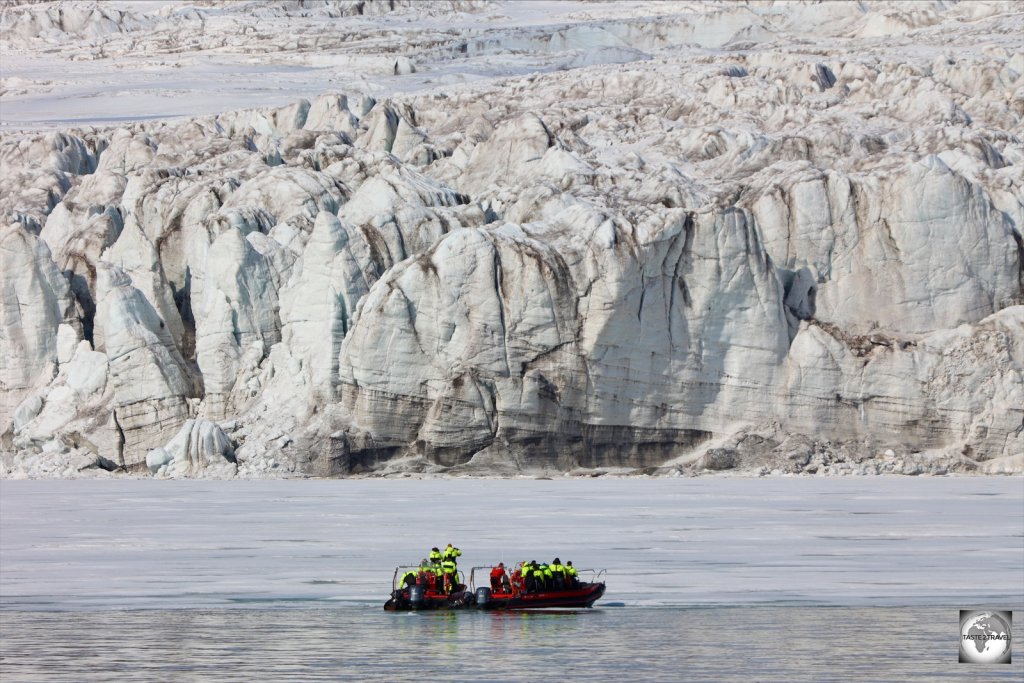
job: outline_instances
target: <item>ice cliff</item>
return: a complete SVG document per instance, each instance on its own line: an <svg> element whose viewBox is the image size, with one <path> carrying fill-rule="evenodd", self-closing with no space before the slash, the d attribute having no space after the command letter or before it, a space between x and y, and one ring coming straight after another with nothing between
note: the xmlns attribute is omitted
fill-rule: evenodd
<svg viewBox="0 0 1024 683"><path fill-rule="evenodd" d="M6 50L28 55L59 42L91 60L159 54L198 21L205 27L190 49L254 49L275 39L284 58L308 54L302 37L332 21L317 50L349 59L368 55L337 36L376 36L389 65L386 94L323 93L283 106L175 119L4 133L0 139L0 443L3 476L73 476L99 468L177 476L268 476L419 472L634 471L676 473L729 469L816 473L1024 472L1024 13L1014 3L650 4L641 9L577 2L562 22L524 21L516 3L280 3L162 8L149 16L101 5L46 3L8 8L1 25ZM404 92L402 84L459 66L496 73L524 53L538 58L532 73L451 86L426 78ZM415 35L384 30L402 19L421 22ZM249 34L258 21L277 29Z"/></svg>

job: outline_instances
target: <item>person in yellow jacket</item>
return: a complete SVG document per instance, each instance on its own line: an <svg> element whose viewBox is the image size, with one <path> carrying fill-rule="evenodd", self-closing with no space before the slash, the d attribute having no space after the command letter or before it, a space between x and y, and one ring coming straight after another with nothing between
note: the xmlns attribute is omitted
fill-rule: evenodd
<svg viewBox="0 0 1024 683"><path fill-rule="evenodd" d="M443 577L444 592L449 595L454 589L458 582L457 577L457 568L454 560L446 559L442 561L440 566Z"/></svg>
<svg viewBox="0 0 1024 683"><path fill-rule="evenodd" d="M450 560L457 563L457 558L461 556L463 552L458 548L454 547L450 542L441 554L441 560Z"/></svg>
<svg viewBox="0 0 1024 683"><path fill-rule="evenodd" d="M409 570L404 573L398 583L398 587L401 589L417 584L417 572L413 570Z"/></svg>
<svg viewBox="0 0 1024 683"><path fill-rule="evenodd" d="M552 563L549 566L553 579L555 589L563 589L565 586L565 567L561 564L560 559L556 557Z"/></svg>
<svg viewBox="0 0 1024 683"><path fill-rule="evenodd" d="M536 592L537 588L537 584L534 574L534 565L532 561L524 561L521 566L521 573L523 580L525 592L529 593Z"/></svg>
<svg viewBox="0 0 1024 683"><path fill-rule="evenodd" d="M430 552L428 557L431 563L436 564L440 564L443 558L441 553L437 547L433 547Z"/></svg>
<svg viewBox="0 0 1024 683"><path fill-rule="evenodd" d="M539 592L545 590L545 573L539 564L535 561L531 561L531 574L534 580L535 591Z"/></svg>
<svg viewBox="0 0 1024 683"><path fill-rule="evenodd" d="M578 571L573 566L572 561L567 561L566 565L565 565L566 581L567 586L574 587L579 583L578 576Z"/></svg>

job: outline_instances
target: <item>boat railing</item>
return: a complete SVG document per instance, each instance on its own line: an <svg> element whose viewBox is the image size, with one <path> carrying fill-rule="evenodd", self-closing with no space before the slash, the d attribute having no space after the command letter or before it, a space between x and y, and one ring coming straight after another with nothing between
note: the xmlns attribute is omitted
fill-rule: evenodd
<svg viewBox="0 0 1024 683"><path fill-rule="evenodd" d="M424 570L420 565L411 565L407 566L397 566L393 575L392 586L392 591L405 587L398 585L399 578L409 571L414 571L417 575ZM463 571L457 569L458 583L464 585L466 580Z"/></svg>
<svg viewBox="0 0 1024 683"><path fill-rule="evenodd" d="M415 566L398 566L394 571L392 583L392 590L399 588L398 584L399 578L409 571L419 572L421 568L417 565Z"/></svg>
<svg viewBox="0 0 1024 683"><path fill-rule="evenodd" d="M468 589L473 592L476 592L475 575L477 570L483 570L484 574L483 575L487 577L487 587L490 587L489 579L490 581L489 573L495 565L491 566L475 566L471 568Z"/></svg>
<svg viewBox="0 0 1024 683"><path fill-rule="evenodd" d="M598 570L594 569L577 569L580 583L599 583L603 581L607 570L603 569ZM475 581L475 577L477 570L481 570L482 576L486 577L485 587L490 587L490 571L498 565L484 565L471 567L468 588L471 592L475 592L477 587ZM506 566L506 573L511 577L511 573ZM518 564L513 570L520 567Z"/></svg>
<svg viewBox="0 0 1024 683"><path fill-rule="evenodd" d="M579 579L582 583L598 583L602 581L606 573L605 569L598 570L592 569L578 569Z"/></svg>

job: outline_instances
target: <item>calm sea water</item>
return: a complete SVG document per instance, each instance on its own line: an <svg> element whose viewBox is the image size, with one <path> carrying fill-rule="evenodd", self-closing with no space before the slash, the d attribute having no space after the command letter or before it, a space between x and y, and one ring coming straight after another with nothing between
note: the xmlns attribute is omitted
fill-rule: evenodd
<svg viewBox="0 0 1024 683"><path fill-rule="evenodd" d="M533 480L169 482L147 480L0 482L0 681L250 681L281 680L390 681L787 681L1024 680L1024 653L1015 645L1013 665L979 667L957 663L959 608L1016 610L1019 633L1024 631L1024 481L1019 478L899 478L777 479L710 478L682 480ZM462 568L495 561L575 559L577 566L607 569L608 592L595 609L562 612L397 614L383 612L395 564L418 561L429 547L452 541L463 548Z"/></svg>
<svg viewBox="0 0 1024 683"><path fill-rule="evenodd" d="M957 610L950 608L847 608L778 606L673 608L606 608L564 612L387 614L377 606L339 606L330 608L153 610L66 612L4 612L0 644L0 680L5 681L335 681L706 681L710 680L785 681L1023 680L1024 654L1016 647L1013 665L974 666L957 663Z"/></svg>

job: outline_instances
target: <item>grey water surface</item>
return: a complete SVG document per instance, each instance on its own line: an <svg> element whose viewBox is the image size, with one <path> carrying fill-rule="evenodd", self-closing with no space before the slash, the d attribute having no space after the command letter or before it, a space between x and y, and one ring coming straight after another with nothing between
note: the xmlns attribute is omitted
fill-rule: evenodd
<svg viewBox="0 0 1024 683"><path fill-rule="evenodd" d="M1011 666L957 664L958 614L961 607L1015 610L1024 625L1024 481L1019 478L747 478L684 479L210 481L0 481L0 681L301 680L705 680L794 681L1024 679L1024 657L1016 644ZM593 610L511 613L384 613L394 565L419 561L430 547L451 541L462 548L461 570L498 561L570 559L584 569L606 570L607 594Z"/></svg>
<svg viewBox="0 0 1024 683"><path fill-rule="evenodd" d="M166 680L213 681L438 681L705 681L712 680L785 681L1022 680L1024 656L1017 647L1012 665L973 666L957 664L957 612L950 608L918 607L847 608L782 606L669 608L629 607L557 612L443 612L395 614L370 605L280 609L215 609L4 612L0 644L0 681L143 681Z"/></svg>

